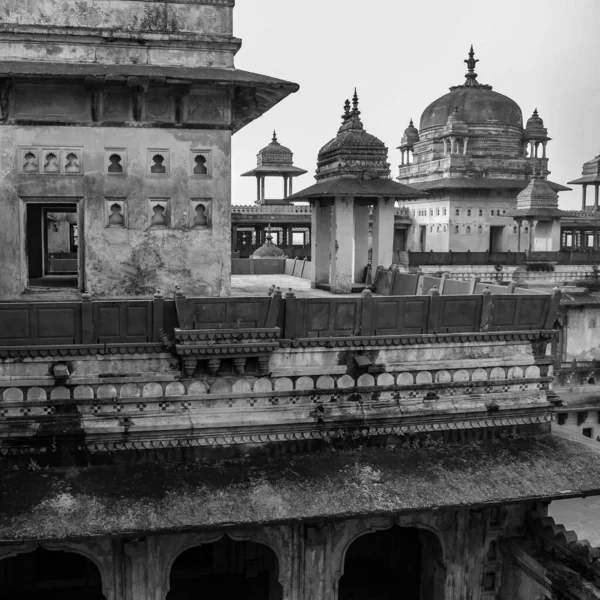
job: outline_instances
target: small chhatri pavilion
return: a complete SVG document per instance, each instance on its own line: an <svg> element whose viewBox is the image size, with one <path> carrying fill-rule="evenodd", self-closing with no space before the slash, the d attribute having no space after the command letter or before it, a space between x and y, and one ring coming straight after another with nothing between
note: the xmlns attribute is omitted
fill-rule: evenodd
<svg viewBox="0 0 600 600"><path fill-rule="evenodd" d="M324 287L335 293L348 293L364 286L366 270L369 262L369 216L372 211L372 265L390 266L393 259L394 219L395 201L413 199L424 194L391 179L388 158L388 150L382 141L365 131L360 115L358 96L355 89L352 104L346 99L342 122L336 137L323 146L319 153L314 185L291 196L287 200L308 200L312 205L312 242L311 255L314 266L312 283L313 287Z"/></svg>
<svg viewBox="0 0 600 600"><path fill-rule="evenodd" d="M271 200L265 199L265 177L281 177L283 180L283 200L292 194L293 184L293 178L307 173L307 171L293 165L293 154L291 150L278 142L276 132L274 131L271 143L259 151L257 155L257 168L242 174L242 177L255 176L257 181L257 197L256 204L282 204L282 199Z"/></svg>

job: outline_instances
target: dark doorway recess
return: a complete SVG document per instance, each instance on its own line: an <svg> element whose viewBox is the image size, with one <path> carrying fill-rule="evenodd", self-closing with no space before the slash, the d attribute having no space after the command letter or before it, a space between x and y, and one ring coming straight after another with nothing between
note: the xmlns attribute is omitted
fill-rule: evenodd
<svg viewBox="0 0 600 600"><path fill-rule="evenodd" d="M73 203L49 204L28 203L26 209L26 239L28 274L28 283L30 287L79 287L79 268L80 236L77 205Z"/></svg>
<svg viewBox="0 0 600 600"><path fill-rule="evenodd" d="M347 550L344 565L344 573L339 583L339 600L438 600L444 597L445 571L442 560L442 551L439 541L435 535L428 531L415 528L402 528L395 526L390 529L365 535L355 540Z"/></svg>
<svg viewBox="0 0 600 600"><path fill-rule="evenodd" d="M50 551L40 548L32 552L0 560L0 599L7 600L104 600L99 570L89 559L79 554L60 551Z"/></svg>
<svg viewBox="0 0 600 600"><path fill-rule="evenodd" d="M182 553L174 562L170 576L170 589L166 600L192 600L208 598L216 598L244 600L282 600L282 590L278 580L278 562L275 553L265 545L252 542L235 541L225 536L216 542L192 548Z"/></svg>

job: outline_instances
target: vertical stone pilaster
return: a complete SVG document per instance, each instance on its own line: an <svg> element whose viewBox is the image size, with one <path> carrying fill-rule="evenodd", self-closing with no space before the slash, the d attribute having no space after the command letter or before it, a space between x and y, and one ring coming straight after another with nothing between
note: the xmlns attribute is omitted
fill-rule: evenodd
<svg viewBox="0 0 600 600"><path fill-rule="evenodd" d="M373 210L372 240L372 259L373 273L377 266L383 265L386 269L393 263L394 217L395 214L394 207L395 202L393 198L378 198L377 203Z"/></svg>
<svg viewBox="0 0 600 600"><path fill-rule="evenodd" d="M137 540L125 541L123 546L125 563L125 595L123 600L148 600L151 598L152 590L149 584L148 561L148 550L146 538Z"/></svg>
<svg viewBox="0 0 600 600"><path fill-rule="evenodd" d="M354 282L362 282L364 277L365 269L368 264L368 248L369 226L369 205L364 206L354 204Z"/></svg>
<svg viewBox="0 0 600 600"><path fill-rule="evenodd" d="M354 275L354 197L335 197L331 231L331 292L336 293L351 293Z"/></svg>
<svg viewBox="0 0 600 600"><path fill-rule="evenodd" d="M311 234L311 253L313 265L313 270L311 284L313 288L322 283L328 283L330 276L330 250L331 228L331 205L325 201L316 200L314 204L312 212Z"/></svg>

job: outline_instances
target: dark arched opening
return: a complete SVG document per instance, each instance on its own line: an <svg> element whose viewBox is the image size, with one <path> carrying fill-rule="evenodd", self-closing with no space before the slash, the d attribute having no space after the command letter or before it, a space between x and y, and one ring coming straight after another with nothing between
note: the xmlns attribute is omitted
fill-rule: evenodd
<svg viewBox="0 0 600 600"><path fill-rule="evenodd" d="M390 529L365 535L354 541L347 550L344 565L344 573L339 583L339 600L441 600L444 596L445 571L442 559L442 549L437 537L429 531L413 528L402 528L395 526Z"/></svg>
<svg viewBox="0 0 600 600"><path fill-rule="evenodd" d="M104 600L100 572L94 563L80 554L60 551L50 551L40 548L32 552L0 560L0 599L9 600Z"/></svg>
<svg viewBox="0 0 600 600"><path fill-rule="evenodd" d="M239 600L281 600L282 596L281 586L278 581L278 561L274 552L266 545L244 541L234 541L225 536L216 542L192 548L183 552L174 562L170 576L170 589L166 600L193 600L203 598L235 598Z"/></svg>

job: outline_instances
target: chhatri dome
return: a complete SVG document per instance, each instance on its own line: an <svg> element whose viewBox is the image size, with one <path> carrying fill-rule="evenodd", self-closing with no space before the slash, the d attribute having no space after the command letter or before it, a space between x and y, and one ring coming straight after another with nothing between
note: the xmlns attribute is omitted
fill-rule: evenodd
<svg viewBox="0 0 600 600"><path fill-rule="evenodd" d="M521 110L517 103L508 97L492 90L492 86L479 83L474 69L478 60L474 58L473 45L469 52L469 58L464 61L467 65L468 70L464 84L450 87L450 92L431 103L422 114L420 122L420 130L421 136L428 128L445 126L454 109L458 106L465 120L470 124L493 122L497 124L512 125L519 128L523 128L523 119Z"/></svg>

